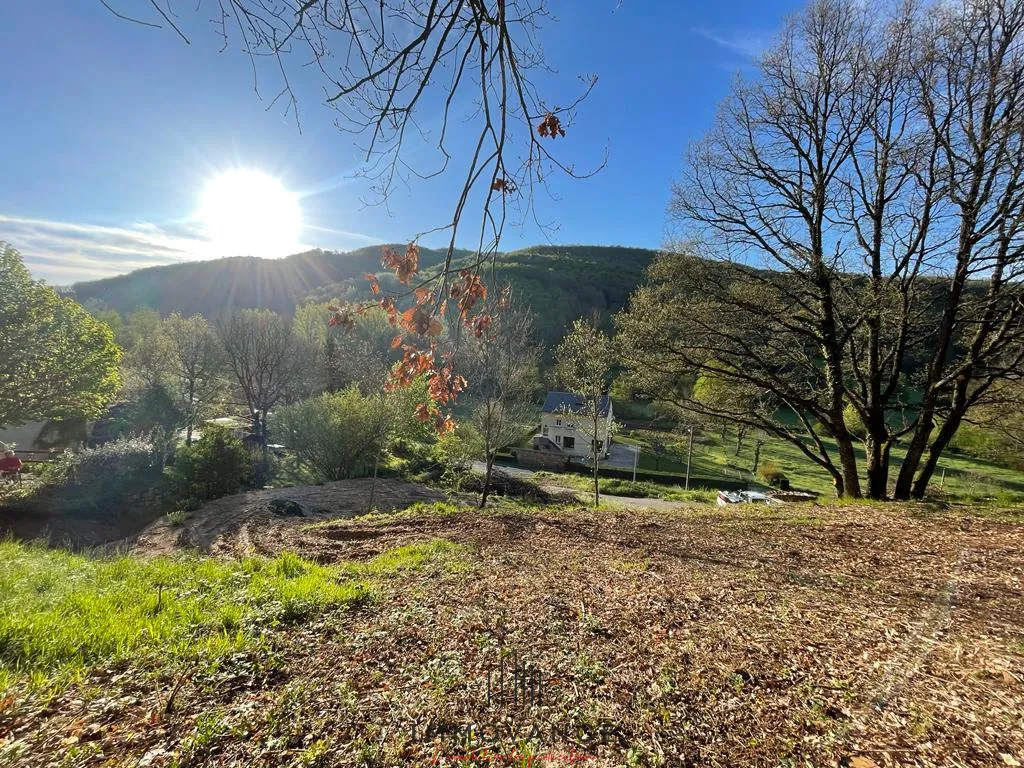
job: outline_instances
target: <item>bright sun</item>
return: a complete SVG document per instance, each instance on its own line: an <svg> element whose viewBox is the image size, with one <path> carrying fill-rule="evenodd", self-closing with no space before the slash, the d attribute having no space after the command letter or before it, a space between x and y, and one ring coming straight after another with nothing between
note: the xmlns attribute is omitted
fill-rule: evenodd
<svg viewBox="0 0 1024 768"><path fill-rule="evenodd" d="M302 217L297 197L285 189L279 180L260 171L245 169L236 169L224 172L210 180L203 191L199 209L199 216L214 247L223 255L246 255L268 257L281 257L297 251L302 227Z"/></svg>

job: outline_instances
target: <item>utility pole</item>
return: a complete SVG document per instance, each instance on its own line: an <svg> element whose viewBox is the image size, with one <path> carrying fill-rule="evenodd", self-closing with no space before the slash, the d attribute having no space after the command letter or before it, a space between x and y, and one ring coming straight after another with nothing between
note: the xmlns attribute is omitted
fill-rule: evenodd
<svg viewBox="0 0 1024 768"><path fill-rule="evenodd" d="M689 489L690 470L692 453L693 439L693 426L689 425L689 436L687 458L685 481L685 490Z"/></svg>

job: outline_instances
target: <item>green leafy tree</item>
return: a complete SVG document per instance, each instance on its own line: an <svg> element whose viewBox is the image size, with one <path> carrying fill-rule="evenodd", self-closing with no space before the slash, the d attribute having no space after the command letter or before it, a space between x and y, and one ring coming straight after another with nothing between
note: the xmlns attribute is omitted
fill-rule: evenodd
<svg viewBox="0 0 1024 768"><path fill-rule="evenodd" d="M186 427L186 443L191 444L194 427L223 393L226 383L224 376L226 364L224 351L216 332L206 319L198 315L186 318L175 312L165 320L160 329L160 334L165 341L168 352L169 377L178 408L184 416Z"/></svg>
<svg viewBox="0 0 1024 768"><path fill-rule="evenodd" d="M311 397L330 389L331 378L328 365L327 344L330 329L328 323L330 312L326 303L307 302L296 307L292 323L292 330L295 343L295 354L301 369L295 388L302 397Z"/></svg>
<svg viewBox="0 0 1024 768"><path fill-rule="evenodd" d="M118 367L122 351L114 344L112 330L70 298L62 297L41 282L32 279L18 252L8 244L0 242L0 393L0 425L16 425L28 421L76 417L97 417L122 384Z"/></svg>
<svg viewBox="0 0 1024 768"><path fill-rule="evenodd" d="M334 481L364 474L383 446L387 416L379 398L362 395L354 385L338 393L325 394L278 408L273 414L271 426L275 439L283 443L294 452L300 464L314 475L315 479Z"/></svg>
<svg viewBox="0 0 1024 768"><path fill-rule="evenodd" d="M599 503L599 466L602 449L602 439L611 441L611 428L606 431L602 428L605 418L601 404L610 384L616 357L611 338L591 323L577 319L556 350L556 374L560 382L569 389L583 397L583 405L580 411L573 411L579 429L589 438L593 471L595 508Z"/></svg>

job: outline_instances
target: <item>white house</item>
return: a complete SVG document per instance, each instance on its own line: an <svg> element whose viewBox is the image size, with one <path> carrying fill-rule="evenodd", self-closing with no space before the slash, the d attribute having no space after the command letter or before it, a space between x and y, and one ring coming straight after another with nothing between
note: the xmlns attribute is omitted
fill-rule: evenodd
<svg viewBox="0 0 1024 768"><path fill-rule="evenodd" d="M552 391L547 394L544 404L541 422L541 432L534 440L536 447L556 449L569 456L578 457L592 457L591 438L587 432L593 430L593 417L591 408L584 396L573 393ZM598 447L603 457L607 457L609 452L609 435L614 416L610 396L602 395L598 403L599 422Z"/></svg>

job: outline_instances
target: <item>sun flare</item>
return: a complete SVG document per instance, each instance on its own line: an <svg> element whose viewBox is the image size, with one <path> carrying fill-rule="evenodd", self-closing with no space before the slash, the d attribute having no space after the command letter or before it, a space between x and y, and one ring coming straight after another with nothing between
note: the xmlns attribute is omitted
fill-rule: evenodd
<svg viewBox="0 0 1024 768"><path fill-rule="evenodd" d="M234 169L217 175L208 182L201 197L199 215L214 248L222 255L246 255L266 257L281 257L297 251L302 227L302 216L297 196L285 189L279 180L261 171L246 169Z"/></svg>

